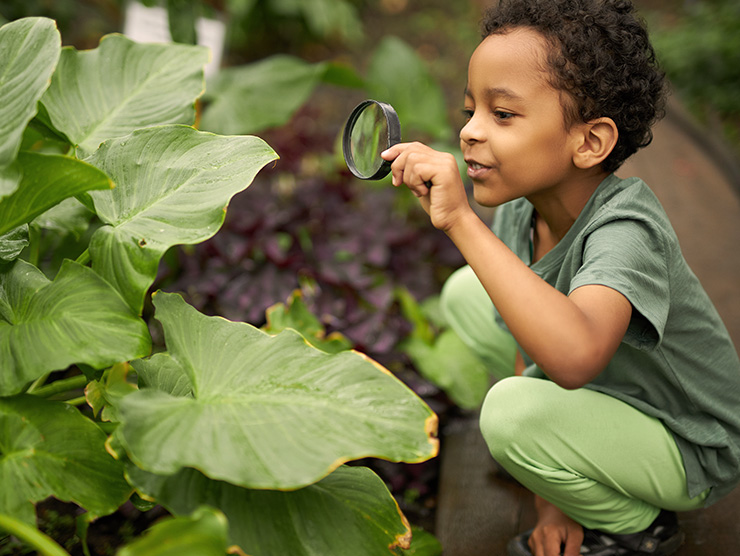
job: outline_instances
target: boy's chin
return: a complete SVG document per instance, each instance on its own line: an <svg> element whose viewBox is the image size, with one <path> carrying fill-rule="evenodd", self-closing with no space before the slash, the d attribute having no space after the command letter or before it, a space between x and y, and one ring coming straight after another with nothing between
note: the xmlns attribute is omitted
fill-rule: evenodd
<svg viewBox="0 0 740 556"><path fill-rule="evenodd" d="M477 204L483 207L490 208L494 208L502 204L505 200L498 199L496 195L492 194L491 190L485 187L474 184L473 193L473 197Z"/></svg>

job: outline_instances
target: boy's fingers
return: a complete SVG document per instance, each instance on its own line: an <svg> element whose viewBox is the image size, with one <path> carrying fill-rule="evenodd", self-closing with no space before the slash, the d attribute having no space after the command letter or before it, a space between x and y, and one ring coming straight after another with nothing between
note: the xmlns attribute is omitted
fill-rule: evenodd
<svg viewBox="0 0 740 556"><path fill-rule="evenodd" d="M407 162L404 166L403 175L403 182L418 196L424 196L428 193L427 181L424 176L430 175L433 171L429 164L410 153L407 158Z"/></svg>
<svg viewBox="0 0 740 556"><path fill-rule="evenodd" d="M563 556L580 556L580 550L583 539L583 534L579 535L573 532L570 533L566 539L564 548L563 553L562 551Z"/></svg>
<svg viewBox="0 0 740 556"><path fill-rule="evenodd" d="M561 549L562 545L560 537L550 535L545 538L544 548L544 552L543 552L545 556L561 556Z"/></svg>
<svg viewBox="0 0 740 556"><path fill-rule="evenodd" d="M441 168L439 161L440 153L431 149L425 145L417 142L410 143L399 143L387 149L380 154L385 161L391 161L392 180L393 186L400 186L404 184L408 186L417 197L422 197L428 194L432 182L432 178Z"/></svg>
<svg viewBox="0 0 740 556"><path fill-rule="evenodd" d="M405 151L422 150L431 150L425 145L418 142L413 142L411 143L397 143L387 149L381 153L381 157L386 160L392 160L396 158Z"/></svg>
<svg viewBox="0 0 740 556"><path fill-rule="evenodd" d="M397 187L403 184L403 172L401 171L397 171L393 170L392 173L392 184Z"/></svg>
<svg viewBox="0 0 740 556"><path fill-rule="evenodd" d="M399 156L406 148L407 144L401 143L397 143L384 151L379 155L385 160L393 160Z"/></svg>

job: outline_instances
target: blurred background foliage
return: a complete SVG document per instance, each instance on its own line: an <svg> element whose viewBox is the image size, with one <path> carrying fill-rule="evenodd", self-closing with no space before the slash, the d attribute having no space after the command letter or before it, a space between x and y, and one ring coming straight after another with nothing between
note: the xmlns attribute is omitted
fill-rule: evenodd
<svg viewBox="0 0 740 556"><path fill-rule="evenodd" d="M655 10L647 12L649 19L653 24L653 41L662 63L676 92L691 111L704 125L727 138L736 151L740 153L740 3L736 0L686 0L672 10Z"/></svg>
<svg viewBox="0 0 740 556"><path fill-rule="evenodd" d="M416 0L141 0L147 6L161 5L169 10L172 35L177 42L195 42L195 21L199 16L215 18L227 23L224 66L234 66L278 53L289 53L310 61L350 57L357 61L382 35L408 36L421 57L433 62L432 73L443 82L447 78L460 76L459 65L463 64L478 38L477 21L488 2L483 0L455 3ZM740 105L740 3L735 0L634 0L650 23L654 43L666 70L682 99L706 120L711 117L707 110L736 123ZM0 22L32 15L42 15L57 20L65 43L80 48L94 48L103 34L122 31L127 0L1 0L0 5Z"/></svg>

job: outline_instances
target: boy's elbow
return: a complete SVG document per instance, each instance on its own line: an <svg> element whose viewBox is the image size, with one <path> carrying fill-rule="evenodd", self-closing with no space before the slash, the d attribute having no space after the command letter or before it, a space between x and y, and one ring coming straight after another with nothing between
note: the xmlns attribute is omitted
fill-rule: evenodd
<svg viewBox="0 0 740 556"><path fill-rule="evenodd" d="M599 375L608 363L608 358L596 350L590 349L578 349L562 355L557 361L546 362L541 368L550 379L561 387L568 390L575 390L583 387Z"/></svg>
<svg viewBox="0 0 740 556"><path fill-rule="evenodd" d="M556 379L551 377L552 380L559 386L564 389L569 390L574 390L579 389L585 386L590 381L584 380L580 380L574 377L564 377Z"/></svg>

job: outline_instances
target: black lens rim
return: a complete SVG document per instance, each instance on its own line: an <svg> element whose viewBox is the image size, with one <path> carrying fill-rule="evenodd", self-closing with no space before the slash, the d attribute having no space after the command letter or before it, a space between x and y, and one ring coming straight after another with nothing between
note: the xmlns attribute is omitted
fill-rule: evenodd
<svg viewBox="0 0 740 556"><path fill-rule="evenodd" d="M351 151L351 140L352 130L362 112L370 105L374 104L380 107L383 113L387 123L387 149L401 141L401 131L399 118L394 108L389 104L371 99L367 99L356 106L351 113L345 125L342 142L344 159L347 166L350 171L355 177L365 180L380 180L389 174L391 169L391 162L384 160L379 168L370 176L364 175L357 169Z"/></svg>

